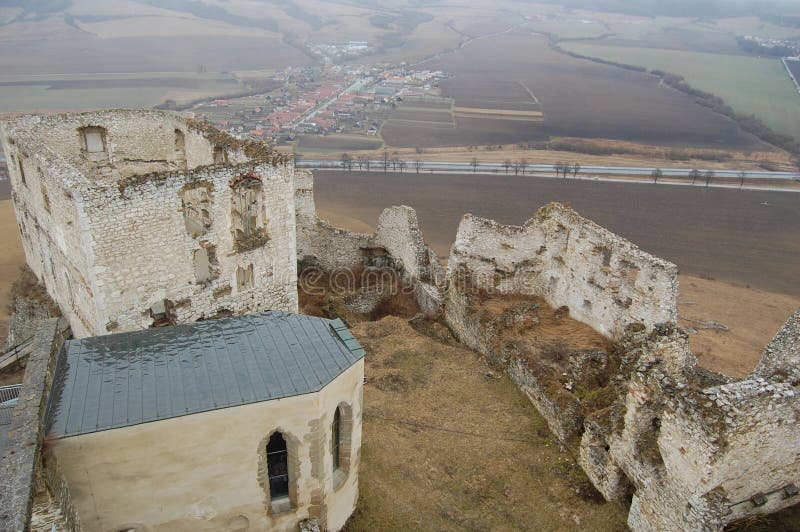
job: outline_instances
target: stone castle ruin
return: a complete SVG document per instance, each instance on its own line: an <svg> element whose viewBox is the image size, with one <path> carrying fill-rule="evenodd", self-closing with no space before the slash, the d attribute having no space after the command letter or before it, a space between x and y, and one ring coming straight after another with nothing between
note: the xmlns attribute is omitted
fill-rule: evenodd
<svg viewBox="0 0 800 532"><path fill-rule="evenodd" d="M26 116L6 123L1 132L3 148L9 159L14 202L28 264L68 320L76 338L135 330L157 325L189 322L212 317L271 309L297 311L294 192L294 170L285 157L256 142L240 141L202 123L189 122L177 115L151 111L110 111L72 115Z"/></svg>
<svg viewBox="0 0 800 532"><path fill-rule="evenodd" d="M688 335L677 327L678 267L652 255L557 203L542 208L523 227L508 226L469 215L463 217L444 272L438 257L423 243L413 208L392 206L380 215L376 234L360 234L338 229L314 216L312 177L306 174L298 188L298 258L327 270L379 264L394 267L412 283L422 309L439 314L458 339L499 365L530 399L558 439L573 452L593 485L607 501L631 502L628 524L633 531L680 530L716 530L748 516L773 512L799 503L800 457L799 399L800 311L793 316L766 349L762 361L751 376L739 382L699 367L689 348ZM566 337L566 346L555 356L524 338L542 334L535 325L565 314L585 326L566 330L588 338L584 347Z"/></svg>
<svg viewBox="0 0 800 532"><path fill-rule="evenodd" d="M420 309L507 373L547 421L552 432L579 461L593 487L606 499L630 504L628 523L633 531L680 530L717 530L748 516L773 512L800 503L800 398L800 311L793 316L766 349L759 365L749 377L739 381L699 368L685 333L677 327L678 267L651 255L559 204L546 205L522 226L508 226L467 214L462 220L446 266L424 242L414 209L404 206L389 207L380 215L375 234L355 233L334 227L316 216L312 174L294 169L290 161L256 142L242 141L172 114L143 111L111 112L20 118L4 124L1 141L9 157L15 205L29 265L66 316L76 337L106 334L269 309L298 311L298 269L314 268L327 273L350 269L392 269L410 286Z"/></svg>

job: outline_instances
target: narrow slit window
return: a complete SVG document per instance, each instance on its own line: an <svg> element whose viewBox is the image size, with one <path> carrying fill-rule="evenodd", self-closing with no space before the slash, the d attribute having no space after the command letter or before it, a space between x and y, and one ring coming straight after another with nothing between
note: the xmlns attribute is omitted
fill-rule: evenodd
<svg viewBox="0 0 800 532"><path fill-rule="evenodd" d="M333 460L333 467L334 471L340 469L340 451L341 429L341 422L340 409L337 408L334 415L332 426L331 452Z"/></svg>
<svg viewBox="0 0 800 532"><path fill-rule="evenodd" d="M276 432L271 436L267 446L267 459L269 486L271 499L288 497L289 493L288 453L285 439L280 432Z"/></svg>

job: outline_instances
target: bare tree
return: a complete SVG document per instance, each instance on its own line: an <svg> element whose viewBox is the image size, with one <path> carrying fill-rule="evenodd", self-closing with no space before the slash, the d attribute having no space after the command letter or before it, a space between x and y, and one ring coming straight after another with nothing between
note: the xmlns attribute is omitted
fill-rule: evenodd
<svg viewBox="0 0 800 532"><path fill-rule="evenodd" d="M342 153L340 160L341 161L341 165L343 169L352 170L352 158L349 153L344 152L346 153Z"/></svg>
<svg viewBox="0 0 800 532"><path fill-rule="evenodd" d="M387 172L389 166L390 158L389 154L387 150L384 150L382 157L383 162L384 172Z"/></svg>
<svg viewBox="0 0 800 532"><path fill-rule="evenodd" d="M705 179L706 187L708 187L716 174L713 171L709 170L707 171L706 171L704 175Z"/></svg>
<svg viewBox="0 0 800 532"><path fill-rule="evenodd" d="M419 174L424 164L420 159L415 159L414 164L415 170L416 168L416 173Z"/></svg>
<svg viewBox="0 0 800 532"><path fill-rule="evenodd" d="M581 169L581 165L579 163L575 163L572 168L573 173L573 177L576 178Z"/></svg>
<svg viewBox="0 0 800 532"><path fill-rule="evenodd" d="M364 158L363 156L359 156L356 160L357 164L358 164L359 170L363 170L364 162Z"/></svg>
<svg viewBox="0 0 800 532"><path fill-rule="evenodd" d="M396 171L398 166L399 160L400 159L396 156L395 156L391 158L391 162L393 170L394 171Z"/></svg>
<svg viewBox="0 0 800 532"><path fill-rule="evenodd" d="M556 177L560 176L563 167L563 163L557 163L553 165L554 172L555 170Z"/></svg>
<svg viewBox="0 0 800 532"><path fill-rule="evenodd" d="M511 161L509 160L505 160L502 165L505 169L507 175L508 173L510 168L513 166Z"/></svg>
<svg viewBox="0 0 800 532"><path fill-rule="evenodd" d="M473 169L473 172L476 172L477 168L477 167L479 163L477 159L473 157L470 163Z"/></svg>
<svg viewBox="0 0 800 532"><path fill-rule="evenodd" d="M695 184L697 179L701 176L701 172L698 169L694 169L689 172L689 176L692 180L692 184L694 185Z"/></svg>
<svg viewBox="0 0 800 532"><path fill-rule="evenodd" d="M746 172L742 171L739 174L739 181L740 189L742 189L745 182L745 180L747 176Z"/></svg>
<svg viewBox="0 0 800 532"><path fill-rule="evenodd" d="M370 172L371 160L368 156L364 156L364 164L367 172Z"/></svg>
<svg viewBox="0 0 800 532"><path fill-rule="evenodd" d="M400 170L401 174L408 166L408 163L404 160L400 159L399 161L398 159L398 166Z"/></svg>
<svg viewBox="0 0 800 532"><path fill-rule="evenodd" d="M519 164L518 162L521 171L523 175L524 175L528 166L528 162L527 160L523 158L524 159L520 159Z"/></svg>
<svg viewBox="0 0 800 532"><path fill-rule="evenodd" d="M520 162L518 161L514 161L512 165L513 169L514 169L515 175L518 175L520 170Z"/></svg>
<svg viewBox="0 0 800 532"><path fill-rule="evenodd" d="M572 171L572 167L568 164L564 164L563 169L562 167L564 178L565 179L566 179L569 172L570 173Z"/></svg>
<svg viewBox="0 0 800 532"><path fill-rule="evenodd" d="M655 185L658 181L663 175L663 171L659 168L656 168L651 172L651 176Z"/></svg>

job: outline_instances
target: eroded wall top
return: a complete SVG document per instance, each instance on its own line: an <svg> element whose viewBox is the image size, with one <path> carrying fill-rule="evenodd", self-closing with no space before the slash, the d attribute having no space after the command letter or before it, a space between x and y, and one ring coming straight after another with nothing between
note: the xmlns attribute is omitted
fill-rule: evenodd
<svg viewBox="0 0 800 532"><path fill-rule="evenodd" d="M59 171L66 179L70 178L77 183L108 184L133 176L164 172L187 171L214 164L231 165L269 161L276 165L289 162L289 157L273 151L263 143L236 139L206 123L188 120L174 113L150 110L111 110L107 111L42 116L28 115L7 122L4 127L6 144L12 163L17 159L38 158L37 163Z"/></svg>

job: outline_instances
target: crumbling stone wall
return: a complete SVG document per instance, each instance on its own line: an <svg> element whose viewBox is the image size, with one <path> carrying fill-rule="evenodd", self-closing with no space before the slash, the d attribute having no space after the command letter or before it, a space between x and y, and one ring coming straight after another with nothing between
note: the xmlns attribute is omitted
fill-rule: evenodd
<svg viewBox="0 0 800 532"><path fill-rule="evenodd" d="M298 178L295 193L295 202L297 206L297 254L301 267L315 267L327 272L343 270L358 270L365 267L394 268L402 275L403 279L414 287L415 296L422 310L429 313L437 312L442 304L445 274L438 257L424 242L415 210L407 206L395 206L385 209L379 217L377 232L370 234L353 232L335 227L323 220L317 219L313 195L313 178L310 173L304 173Z"/></svg>
<svg viewBox="0 0 800 532"><path fill-rule="evenodd" d="M262 144L234 139L208 126L186 121L174 114L151 111L113 111L48 117L27 116L3 125L2 139L6 152L23 166L12 165L13 198L28 263L68 319L77 337L146 328L157 322L185 322L226 314L273 309L297 311L296 273L295 172L287 158L271 152ZM104 128L104 153L88 152L81 143L81 130L87 126Z"/></svg>
<svg viewBox="0 0 800 532"><path fill-rule="evenodd" d="M589 221L563 205L553 203L542 208L523 226L506 226L490 220L467 215L461 221L448 263L448 280L465 270L472 278L472 282L483 289L503 294L521 294L543 296L552 307L568 306L572 317L609 336L620 335L629 323L640 322L648 326L677 320L677 267L642 251L638 247Z"/></svg>
<svg viewBox="0 0 800 532"><path fill-rule="evenodd" d="M33 344L17 404L14 409L8 432L8 441L0 460L0 531L28 531L36 485L37 469L41 461L40 454L44 435L45 413L58 352L69 334L68 329L62 319L54 318L40 322L33 338Z"/></svg>
<svg viewBox="0 0 800 532"><path fill-rule="evenodd" d="M650 255L555 203L544 208L522 227L504 226L492 221L465 216L449 259L445 311L446 322L461 341L503 365L546 420L553 433L572 451L596 488L607 500L631 501L628 523L633 531L682 530L720 530L727 524L754 514L773 512L800 502L800 430L798 426L800 382L800 311L796 312L768 346L756 371L747 379L738 381L698 368L686 334L676 326L677 272L675 266ZM544 364L519 358L517 344L500 342L503 323L483 317L478 294L492 294L499 298L523 295L544 297L553 307L568 306L570 315L616 340L613 376L578 397L562 389ZM572 357L563 378L597 370L590 352L585 357Z"/></svg>
<svg viewBox="0 0 800 532"><path fill-rule="evenodd" d="M634 491L628 522L633 531L668 530L720 530L729 523L754 514L769 513L800 503L797 488L800 478L800 444L798 382L779 376L770 381L755 375L738 382L697 369L683 334L675 329L662 329L646 339L629 343L627 351L633 370L619 373L626 386L618 404L586 421L581 447L581 464L600 491L609 499L619 499L632 487ZM797 353L795 340L800 333L794 315L765 352L773 366L795 359ZM778 346L790 348L780 352Z"/></svg>

